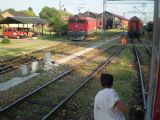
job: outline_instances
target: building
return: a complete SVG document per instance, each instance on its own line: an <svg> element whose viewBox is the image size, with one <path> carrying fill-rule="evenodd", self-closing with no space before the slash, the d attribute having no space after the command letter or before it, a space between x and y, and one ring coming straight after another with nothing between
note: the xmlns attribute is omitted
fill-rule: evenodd
<svg viewBox="0 0 160 120"><path fill-rule="evenodd" d="M107 11L106 11L102 14L103 13L98 14L98 27L101 28L102 28L102 25L104 29L117 28L127 28L128 26L128 19L125 18L119 15L112 13L111 13ZM102 22L103 21L105 22Z"/></svg>
<svg viewBox="0 0 160 120"><path fill-rule="evenodd" d="M10 12L7 11L2 14L3 18L12 17L18 16L23 17L27 17L29 16L24 13L20 11Z"/></svg>
<svg viewBox="0 0 160 120"><path fill-rule="evenodd" d="M79 13L78 16L89 17L90 17L97 20L97 27L100 28L110 29L111 28L127 28L128 26L128 19L126 19L126 18L119 15L115 14L105 11L103 15L102 14L101 12L100 14L88 11L87 11L83 13ZM104 19L104 23L102 22Z"/></svg>
<svg viewBox="0 0 160 120"><path fill-rule="evenodd" d="M18 11L10 12L7 11L2 14L2 15L4 19L10 17L31 17L25 14L25 13L21 11ZM32 24L5 24L6 27L13 27L24 28L22 27L27 28L32 28Z"/></svg>

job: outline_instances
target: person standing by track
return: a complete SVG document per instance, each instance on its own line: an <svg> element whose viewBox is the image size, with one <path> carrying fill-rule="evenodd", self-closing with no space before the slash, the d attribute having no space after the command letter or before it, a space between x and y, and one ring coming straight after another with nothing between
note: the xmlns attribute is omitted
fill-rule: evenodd
<svg viewBox="0 0 160 120"><path fill-rule="evenodd" d="M101 74L100 81L101 79L101 84L104 89L98 92L98 93L95 98L94 107L94 116L95 120L125 120L125 118L124 113L128 113L130 111L130 107L127 105L122 101L120 99L118 95L114 89L112 88L113 84L113 75L109 74Z"/></svg>
<svg viewBox="0 0 160 120"><path fill-rule="evenodd" d="M122 45L126 45L127 41L126 43L126 33L123 31L121 35L121 43Z"/></svg>

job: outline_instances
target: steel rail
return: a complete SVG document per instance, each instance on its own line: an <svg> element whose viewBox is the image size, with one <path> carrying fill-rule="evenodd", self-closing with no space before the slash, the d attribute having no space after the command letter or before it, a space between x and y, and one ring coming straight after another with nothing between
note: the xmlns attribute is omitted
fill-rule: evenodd
<svg viewBox="0 0 160 120"><path fill-rule="evenodd" d="M142 40L138 38L139 42L140 40L141 42L147 50L151 56L152 52L151 49L148 47L146 45Z"/></svg>
<svg viewBox="0 0 160 120"><path fill-rule="evenodd" d="M110 46L109 47L104 49L97 54L90 58L86 61L82 62L77 65L74 65L73 68L67 71L66 71L57 77L48 82L40 87L36 89L30 93L26 95L15 101L7 106L3 108L0 108L0 114L4 112L17 105L18 104L19 104L23 101L27 99L29 97L35 94L44 88L56 81L62 78L63 77L64 77L68 74L75 70L76 68L82 64L86 63L87 62L88 62L96 57L98 56L96 55L100 55L104 52L108 50L114 46L116 45L112 45Z"/></svg>
<svg viewBox="0 0 160 120"><path fill-rule="evenodd" d="M145 94L144 82L142 70L139 56L138 55L137 50L138 49L134 48L136 58L138 65L138 69L139 77L141 84L141 89L143 101L143 108L146 109L147 108L147 104Z"/></svg>
<svg viewBox="0 0 160 120"><path fill-rule="evenodd" d="M115 59L115 55L116 57L124 48L124 47L116 51L113 55L113 56L108 59L94 70L82 84L79 84L81 85L77 88L71 93L63 100L55 107L45 116L41 119L43 120L47 120L48 119L54 114L62 107L63 107L64 104L73 96L82 88L97 74L99 72L109 63L110 63L110 62L114 57Z"/></svg>

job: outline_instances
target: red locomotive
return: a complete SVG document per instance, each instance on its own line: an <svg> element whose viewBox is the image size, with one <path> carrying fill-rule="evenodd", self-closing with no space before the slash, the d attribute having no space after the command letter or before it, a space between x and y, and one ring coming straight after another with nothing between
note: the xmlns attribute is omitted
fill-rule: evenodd
<svg viewBox="0 0 160 120"><path fill-rule="evenodd" d="M142 21L137 17L135 16L131 18L128 23L128 33L129 37L138 37L142 34L143 30L142 31L143 26Z"/></svg>
<svg viewBox="0 0 160 120"><path fill-rule="evenodd" d="M95 33L96 31L97 25L97 21L95 19L87 17L83 17L75 16L74 17L70 17L68 23L68 35L70 40L84 40L86 37L87 36Z"/></svg>

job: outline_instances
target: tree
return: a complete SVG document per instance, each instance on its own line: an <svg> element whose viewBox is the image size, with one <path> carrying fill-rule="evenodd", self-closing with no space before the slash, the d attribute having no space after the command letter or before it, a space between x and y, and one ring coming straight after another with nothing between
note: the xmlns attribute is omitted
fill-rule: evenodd
<svg viewBox="0 0 160 120"><path fill-rule="evenodd" d="M33 11L32 7L28 7L28 11Z"/></svg>
<svg viewBox="0 0 160 120"><path fill-rule="evenodd" d="M9 12L14 13L15 11L15 9L11 8L9 8L5 10L5 12Z"/></svg>
<svg viewBox="0 0 160 120"><path fill-rule="evenodd" d="M49 22L52 27L53 25L53 29L60 35L61 35L63 31L62 32L62 28L66 25L66 23L62 16L61 12L56 9L52 7L44 7L40 13L39 15L40 17L45 19L49 21L47 22Z"/></svg>
<svg viewBox="0 0 160 120"><path fill-rule="evenodd" d="M33 10L32 7L28 7L28 10L21 11L24 13L29 16L33 17L36 16L36 15Z"/></svg>
<svg viewBox="0 0 160 120"><path fill-rule="evenodd" d="M0 8L0 20L3 19L3 14L2 16L3 12Z"/></svg>
<svg viewBox="0 0 160 120"><path fill-rule="evenodd" d="M34 17L37 15L32 11L28 10L25 10L21 12L23 12L23 13L29 16Z"/></svg>

